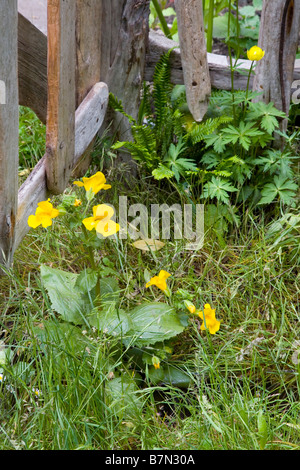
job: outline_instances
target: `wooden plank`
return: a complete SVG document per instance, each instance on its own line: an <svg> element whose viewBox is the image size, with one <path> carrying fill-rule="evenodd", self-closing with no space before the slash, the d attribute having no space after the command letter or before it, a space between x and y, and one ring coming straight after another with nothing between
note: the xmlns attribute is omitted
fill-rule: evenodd
<svg viewBox="0 0 300 470"><path fill-rule="evenodd" d="M102 1L96 0L76 0L76 42L77 46L76 51L77 56L76 79L76 106L78 107L96 82L100 82L101 52L101 39L102 33L101 29L102 11ZM90 148L84 153L82 153L82 157L73 173L78 178L85 174L91 162L91 151L93 144L92 142Z"/></svg>
<svg viewBox="0 0 300 470"><path fill-rule="evenodd" d="M37 115L41 121L45 124L47 115L47 37L19 12L18 19L18 60L19 82L19 104L25 106L30 107Z"/></svg>
<svg viewBox="0 0 300 470"><path fill-rule="evenodd" d="M76 108L75 93L76 47L75 29L76 21L76 3L72 0L48 0L48 99L46 145L46 168L48 189L54 194L61 194L67 185L74 165L75 141L75 112Z"/></svg>
<svg viewBox="0 0 300 470"><path fill-rule="evenodd" d="M98 132L103 122L105 116L109 98L109 93L107 85L103 82L99 82L94 86L78 108L76 112L75 133L75 162L77 162L88 148Z"/></svg>
<svg viewBox="0 0 300 470"><path fill-rule="evenodd" d="M207 111L211 92L211 85L207 57L206 42L204 28L202 0L175 0L175 7L177 15L179 39L180 45L182 66L188 107L196 122L201 122Z"/></svg>
<svg viewBox="0 0 300 470"><path fill-rule="evenodd" d="M18 179L18 144L19 136L18 113L18 86L17 55L18 47L17 43L18 23L17 0L1 0L0 31L0 77L5 85L5 104L0 104L0 265L4 265L8 267L12 262L15 233L15 228L17 209Z"/></svg>
<svg viewBox="0 0 300 470"><path fill-rule="evenodd" d="M97 83L92 89L76 111L75 134L75 166L82 154L88 147L102 125L105 116L108 103L108 89L106 84L102 83ZM47 188L46 181L46 154L39 162L27 179L20 188L18 196L18 208L16 224L16 231L15 248L17 248L26 234L28 233L29 229L27 221L29 216L35 212L38 202L45 200L49 197L50 193Z"/></svg>
<svg viewBox="0 0 300 470"><path fill-rule="evenodd" d="M165 53L171 48L178 47L171 54L171 80L173 84L183 84L184 82L181 58L179 44L167 38L161 32L150 31L146 59L145 80L152 81L155 67L161 55ZM226 56L208 53L208 63L212 87L218 89L231 90L231 78L229 58ZM234 74L234 81L235 89L246 89L247 83L247 76L236 72ZM238 63L241 70L248 72L252 63L247 60L240 60ZM300 60L295 60L294 76L294 80L300 79ZM252 86L253 82L253 76L249 84Z"/></svg>
<svg viewBox="0 0 300 470"><path fill-rule="evenodd" d="M257 99L269 103L270 101L274 102L276 108L283 111L288 116L291 98L291 89L294 78L294 70L295 58L298 46L299 39L300 19L300 1L288 0L273 0L272 2L264 0L261 20L259 40L259 46L265 51L265 55L263 59L257 63L253 89L264 93ZM280 123L281 131L286 131L288 122L287 118Z"/></svg>
<svg viewBox="0 0 300 470"><path fill-rule="evenodd" d="M140 92L144 77L145 61L145 53L149 27L149 6L150 0L113 0L107 1L102 1L103 17L101 25L102 31L101 70L101 81L107 83L110 91L118 97L122 102L126 112L134 117L137 117L140 100ZM129 122L121 114L111 111L105 122L105 125L113 121L111 131L119 140L129 140L132 138ZM126 152L119 153L120 161L133 163L131 158ZM134 173L134 166L132 169Z"/></svg>

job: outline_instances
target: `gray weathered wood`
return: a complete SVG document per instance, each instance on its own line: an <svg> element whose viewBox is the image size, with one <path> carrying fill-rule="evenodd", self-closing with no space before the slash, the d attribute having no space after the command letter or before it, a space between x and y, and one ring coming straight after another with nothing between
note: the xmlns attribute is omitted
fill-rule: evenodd
<svg viewBox="0 0 300 470"><path fill-rule="evenodd" d="M177 15L179 39L180 45L182 66L188 107L196 122L200 122L206 114L211 93L211 85L207 57L206 42L204 28L202 0L175 0L175 7Z"/></svg>
<svg viewBox="0 0 300 470"><path fill-rule="evenodd" d="M76 51L77 56L76 79L76 106L78 107L96 82L100 82L101 54L101 31L102 9L102 1L96 0L76 0L76 42L77 46ZM72 174L79 178L85 174L91 162L91 151L94 145L92 141L90 147L83 155Z"/></svg>
<svg viewBox="0 0 300 470"><path fill-rule="evenodd" d="M140 91L144 76L145 60L145 53L149 27L149 6L150 0L113 0L109 1L103 0L102 5L103 10L102 25L101 75L101 80L108 84L109 90L119 98L122 102L126 112L134 117L137 117L140 99ZM105 122L106 126L110 121L114 121L110 131L115 134L118 139L123 140L131 140L131 135L130 126L127 120L122 116L111 111ZM120 154L120 160L128 161L128 154Z"/></svg>
<svg viewBox="0 0 300 470"><path fill-rule="evenodd" d="M291 97L291 87L295 77L294 69L295 67L295 58L299 40L300 18L300 0L264 0L261 22L259 40L259 45L265 52L264 58L257 63L253 88L256 91L263 92L258 99L267 102L272 101L278 109L282 110L288 115ZM286 130L287 126L287 119L281 123L281 130Z"/></svg>
<svg viewBox="0 0 300 470"><path fill-rule="evenodd" d="M149 41L147 49L145 75L145 80L152 81L155 67L162 54L166 53L168 50L177 46L177 48L172 51L170 60L171 70L171 80L173 84L182 84L184 83L180 49L177 43L167 38L161 32L150 31L149 36ZM229 58L226 56L208 53L207 56L212 87L218 89L231 90L231 75ZM243 75L235 71L234 76L234 81L235 89L246 89L247 83L247 75ZM247 60L238 61L240 69L248 72L252 63ZM300 79L300 59L295 60L294 76L294 80ZM253 82L253 76L249 84L252 86Z"/></svg>
<svg viewBox="0 0 300 470"><path fill-rule="evenodd" d="M0 78L5 84L5 104L0 104L0 265L9 266L12 262L15 233L15 228L17 209L18 179L18 142L19 138L18 115L18 84L17 61L17 43L18 21L17 0L1 0L0 31Z"/></svg>
<svg viewBox="0 0 300 470"><path fill-rule="evenodd" d="M106 112L109 96L108 86L102 82L98 82L91 90L87 96L76 110L75 129L75 162L78 161L87 149L97 134L103 122Z"/></svg>
<svg viewBox="0 0 300 470"><path fill-rule="evenodd" d="M48 98L46 144L46 168L48 189L54 194L59 194L63 192L67 185L74 166L75 138L75 112L76 108L75 85L76 61L76 39L75 35L76 19L76 3L72 0L48 0Z"/></svg>
<svg viewBox="0 0 300 470"><path fill-rule="evenodd" d="M75 159L74 164L76 165L82 154L88 147L91 141L100 129L105 116L108 103L108 89L106 84L97 82L76 111L75 130ZM28 222L28 217L35 212L38 202L45 200L49 197L50 193L47 188L46 181L46 156L44 156L20 188L18 196L18 208L16 226L16 232L15 249L19 245L22 240L29 230Z"/></svg>

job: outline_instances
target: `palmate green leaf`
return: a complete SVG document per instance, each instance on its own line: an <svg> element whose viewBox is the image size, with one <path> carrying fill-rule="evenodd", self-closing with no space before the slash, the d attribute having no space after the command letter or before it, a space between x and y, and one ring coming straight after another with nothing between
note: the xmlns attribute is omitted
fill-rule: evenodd
<svg viewBox="0 0 300 470"><path fill-rule="evenodd" d="M166 178L171 178L174 176L174 172L169 168L166 166L162 164L160 164L158 168L152 171L152 174L156 180L160 180Z"/></svg>
<svg viewBox="0 0 300 470"><path fill-rule="evenodd" d="M249 103L250 110L247 114L247 121L260 121L261 128L271 135L272 135L276 128L280 127L279 126L278 117L283 119L287 117L285 113L275 108L274 104L273 102L267 103L260 101L256 102Z"/></svg>
<svg viewBox="0 0 300 470"><path fill-rule="evenodd" d="M246 122L241 121L238 128L234 127L235 126L230 125L222 131L223 135L228 139L234 144L238 142L247 152L250 147L253 138L257 138L263 135L263 132L258 129L257 127L253 127L253 123L249 122L245 123Z"/></svg>
<svg viewBox="0 0 300 470"><path fill-rule="evenodd" d="M294 201L298 187L294 182L282 176L274 176L274 183L269 183L265 185L261 192L262 197L259 203L260 205L265 204L269 204L273 202L278 197L283 203L288 205L292 205Z"/></svg>
<svg viewBox="0 0 300 470"><path fill-rule="evenodd" d="M216 177L213 176L211 181L205 184L203 193L203 197L212 199L217 198L217 201L218 200L227 204L229 203L229 197L228 192L235 192L238 190L232 186L229 182L223 179Z"/></svg>
<svg viewBox="0 0 300 470"><path fill-rule="evenodd" d="M139 347L151 345L168 339L178 335L183 331L185 327L181 323L179 318L175 310L167 304L158 302L152 302L148 303L145 303L133 309L129 314L133 325L132 330L128 332L128 336L131 336L131 340L126 340L128 344L133 344Z"/></svg>

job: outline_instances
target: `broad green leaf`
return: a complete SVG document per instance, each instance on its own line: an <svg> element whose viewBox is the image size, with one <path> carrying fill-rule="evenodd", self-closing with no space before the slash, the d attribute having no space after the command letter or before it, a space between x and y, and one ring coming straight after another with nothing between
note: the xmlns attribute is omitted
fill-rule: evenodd
<svg viewBox="0 0 300 470"><path fill-rule="evenodd" d="M121 335L125 335L132 327L132 322L130 317L125 311L121 309L117 309L114 302L106 302L99 308L95 308L88 317L88 321L90 325L95 327L102 332L106 332L111 335L116 336Z"/></svg>
<svg viewBox="0 0 300 470"><path fill-rule="evenodd" d="M108 301L109 302L117 302L119 298L119 291L120 291L117 279L115 278L104 278L100 280L100 288L101 300L104 302Z"/></svg>
<svg viewBox="0 0 300 470"><path fill-rule="evenodd" d="M85 269L77 276L75 284L75 288L77 288L83 293L85 293L92 290L96 285L98 276L96 271L91 269Z"/></svg>
<svg viewBox="0 0 300 470"><path fill-rule="evenodd" d="M134 379L128 375L123 374L122 376L113 379L106 382L106 388L105 386L107 403L110 410L113 410L116 415L121 419L134 419L140 412L142 407L142 403L140 395L140 392Z"/></svg>
<svg viewBox="0 0 300 470"><path fill-rule="evenodd" d="M260 409L258 413L257 421L258 427L258 432L260 448L262 450L264 450L267 442L268 436L268 429L267 422L266 420L262 409Z"/></svg>
<svg viewBox="0 0 300 470"><path fill-rule="evenodd" d="M133 309L129 314L133 324L132 330L128 334L132 336L133 344L136 346L145 346L154 344L160 341L164 341L181 333L184 329L184 327L181 323L176 311L165 303L153 302L149 303L145 303Z"/></svg>
<svg viewBox="0 0 300 470"><path fill-rule="evenodd" d="M149 377L153 384L163 383L166 384L181 388L188 388L192 381L192 377L182 370L172 365L166 364L161 363L161 369L156 369L153 367L149 368Z"/></svg>
<svg viewBox="0 0 300 470"><path fill-rule="evenodd" d="M41 267L41 276L42 282L47 291L51 301L52 308L59 314L60 314L63 320L79 325L84 324L86 316L92 310L93 305L88 296L83 295L81 290L75 285L79 275L43 265Z"/></svg>

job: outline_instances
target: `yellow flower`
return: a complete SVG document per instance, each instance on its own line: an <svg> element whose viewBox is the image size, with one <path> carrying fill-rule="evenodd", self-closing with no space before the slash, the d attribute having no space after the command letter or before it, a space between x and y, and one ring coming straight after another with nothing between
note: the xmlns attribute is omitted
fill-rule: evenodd
<svg viewBox="0 0 300 470"><path fill-rule="evenodd" d="M74 206L77 207L81 206L82 205L82 201L78 199L76 199L74 203Z"/></svg>
<svg viewBox="0 0 300 470"><path fill-rule="evenodd" d="M160 369L160 359L158 357L154 356L152 358L152 364L153 364L155 369Z"/></svg>
<svg viewBox="0 0 300 470"><path fill-rule="evenodd" d="M152 277L148 283L146 284L146 288L151 287L149 286L154 285L163 291L165 291L167 290L167 286L166 279L172 275L170 274L164 270L161 270L158 276L156 276Z"/></svg>
<svg viewBox="0 0 300 470"><path fill-rule="evenodd" d="M106 179L103 173L101 172L97 172L97 173L89 178L83 177L83 182L77 181L73 183L79 187L84 187L87 192L91 189L94 194L96 194L102 189L106 190L111 188L111 185L106 184Z"/></svg>
<svg viewBox="0 0 300 470"><path fill-rule="evenodd" d="M36 228L40 225L41 225L45 228L46 228L52 225L52 219L57 217L59 215L59 211L58 210L53 208L53 206L50 202L49 198L48 201L43 201L38 204L35 215L33 215L29 216L28 221L28 225L32 228Z"/></svg>
<svg viewBox="0 0 300 470"><path fill-rule="evenodd" d="M206 330L204 329L208 328L211 334L215 334L220 328L220 321L217 320L215 316L215 309L211 309L211 307L209 304L205 304L204 309L204 311L199 311L198 313L199 317L203 320L203 322L200 328L202 330Z"/></svg>
<svg viewBox="0 0 300 470"><path fill-rule="evenodd" d="M120 226L110 219L114 216L114 209L106 204L102 204L93 207L93 217L87 218L82 221L87 230L91 231L95 228L97 232L106 237L110 236L116 233L120 230Z"/></svg>
<svg viewBox="0 0 300 470"><path fill-rule="evenodd" d="M196 312L196 308L190 301L186 300L184 300L184 303L186 307L192 315L193 314Z"/></svg>
<svg viewBox="0 0 300 470"><path fill-rule="evenodd" d="M261 48L257 46L253 46L250 50L247 51L247 56L249 60L254 61L258 61L262 59L264 57L265 53Z"/></svg>

